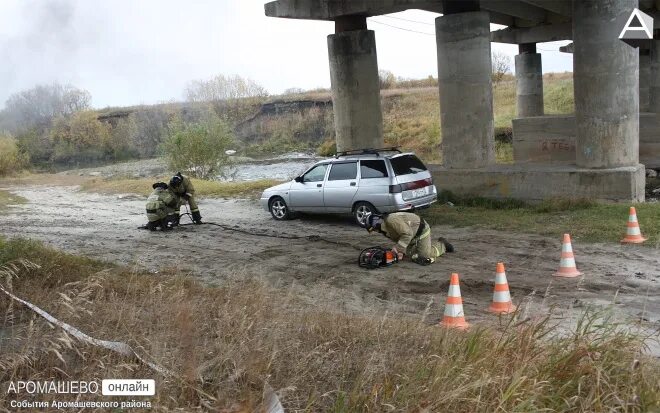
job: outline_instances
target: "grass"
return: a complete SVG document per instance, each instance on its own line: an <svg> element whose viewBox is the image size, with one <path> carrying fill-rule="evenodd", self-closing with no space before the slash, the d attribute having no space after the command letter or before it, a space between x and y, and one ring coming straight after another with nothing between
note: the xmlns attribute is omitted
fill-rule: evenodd
<svg viewBox="0 0 660 413"><path fill-rule="evenodd" d="M0 210L5 210L12 205L21 204L26 202L26 199L17 195L15 195L7 191L0 190Z"/></svg>
<svg viewBox="0 0 660 413"><path fill-rule="evenodd" d="M513 156L513 147L512 143L497 142L496 140L495 145L495 151L496 163L501 164L513 164L514 161Z"/></svg>
<svg viewBox="0 0 660 413"><path fill-rule="evenodd" d="M134 360L79 342L52 327L20 305L0 299L0 330L5 338L0 356L0 382L23 380L98 380L109 377L157 379L156 397L148 399L159 410L246 412L257 410L266 381L278 392L286 411L415 411L491 412L530 411L574 412L653 411L660 407L660 363L642 354L643 339L594 315L585 315L574 331L560 338L546 320L526 320L497 329L474 328L465 333L440 329L422 313L417 319L387 313L354 315L337 311L336 303L305 304L294 287L279 292L246 273L213 288L171 272L162 271L158 277L56 252L28 240L0 240L1 285L96 338L125 341L151 360L175 372L176 378L165 379ZM5 265L20 259L39 265L15 265L13 270ZM1 392L0 405L7 406L12 395ZM48 394L41 401L59 398L57 394Z"/></svg>
<svg viewBox="0 0 660 413"><path fill-rule="evenodd" d="M430 224L464 227L469 226L516 232L534 233L558 237L567 232L574 238L592 242L619 242L625 233L630 204L599 203L587 200L547 200L535 205L516 200L497 200L469 197L462 198L445 193L440 196L439 203L422 213ZM642 233L649 239L645 245L660 247L660 203L649 203L635 205ZM454 206L447 206L447 201L453 202Z"/></svg>
<svg viewBox="0 0 660 413"><path fill-rule="evenodd" d="M437 87L406 90L384 91L382 94L383 128L386 145L398 145L405 149L414 151L429 163L442 163L442 156L440 146L442 140L440 124L440 111ZM544 95L545 113L550 114L572 113L574 110L572 73L553 73L544 75ZM493 87L494 123L495 128L511 128L516 112L515 80L509 77ZM498 163L513 163L512 144L502 144L498 142L496 149L496 159Z"/></svg>
<svg viewBox="0 0 660 413"><path fill-rule="evenodd" d="M192 180L197 196L208 197L247 198L258 196L266 188L278 184L280 181L270 180L263 180L232 182L224 182L193 179ZM92 179L82 183L81 188L86 191L108 194L137 194L147 196L152 192L152 184L159 180L167 182L169 178L162 177L160 178L154 178L128 179L124 178L112 179Z"/></svg>

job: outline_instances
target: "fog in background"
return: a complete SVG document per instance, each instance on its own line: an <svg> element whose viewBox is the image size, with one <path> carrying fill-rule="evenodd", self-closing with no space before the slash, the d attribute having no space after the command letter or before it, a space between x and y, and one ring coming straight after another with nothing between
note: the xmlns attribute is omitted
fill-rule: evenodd
<svg viewBox="0 0 660 413"><path fill-rule="evenodd" d="M263 0L191 0L184 2L165 0L1 0L0 9L0 109L10 94L44 83L71 84L91 92L94 107L146 104L182 99L185 86L190 80L210 78L217 74L237 74L254 80L274 95L294 86L305 89L329 86L326 37L334 31L334 23L266 18L263 14ZM419 11L409 11L370 19L369 28L376 31L379 67L402 77L417 78L437 75L436 52L433 21L437 14ZM572 71L572 56L557 52L558 45L569 42L557 42L539 45L545 71ZM512 56L517 53L517 46L493 44L493 48Z"/></svg>

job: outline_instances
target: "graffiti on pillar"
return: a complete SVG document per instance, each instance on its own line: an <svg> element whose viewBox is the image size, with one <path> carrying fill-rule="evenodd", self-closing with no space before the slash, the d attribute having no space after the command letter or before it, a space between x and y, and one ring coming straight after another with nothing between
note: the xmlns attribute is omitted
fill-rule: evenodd
<svg viewBox="0 0 660 413"><path fill-rule="evenodd" d="M573 141L565 139L546 139L541 141L540 140L541 151L546 152L566 152L575 151L575 144Z"/></svg>

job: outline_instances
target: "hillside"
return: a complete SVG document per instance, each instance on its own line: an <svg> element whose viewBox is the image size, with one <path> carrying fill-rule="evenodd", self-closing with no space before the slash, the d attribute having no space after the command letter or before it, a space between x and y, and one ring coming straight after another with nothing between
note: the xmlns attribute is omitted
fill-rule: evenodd
<svg viewBox="0 0 660 413"><path fill-rule="evenodd" d="M233 133L235 138L232 146L242 155L257 157L297 151L332 155L335 151L335 137L331 93L327 90L316 90L287 95L245 98L210 102L183 102L81 111L70 116L55 118L41 125L14 135L20 151L28 155L33 165L48 168L67 168L89 166L132 159L152 158L163 154L163 143L172 132L172 121L190 125L199 124L211 114L221 119ZM428 86L433 79L426 79L417 83L410 81L395 84L381 91L385 144L416 152L428 162L442 162L441 145L440 111L437 87ZM494 108L498 162L512 162L511 135L511 121L515 115L515 81L512 76L507 76L494 87ZM569 113L573 111L572 73L544 75L546 113ZM14 169L20 163L16 160L7 168Z"/></svg>
<svg viewBox="0 0 660 413"><path fill-rule="evenodd" d="M319 150L327 155L331 152L334 135L331 110L332 106L330 92L313 92L315 93L276 97L264 104L256 114L239 125L237 135L249 153L256 154L263 152L298 150ZM438 91L436 87L389 89L381 91L385 143L416 151L428 161L441 161L440 146L441 139ZM509 144L511 122L515 115L515 81L510 78L503 81L494 88L495 121L497 141ZM545 110L547 114L569 113L573 112L572 73L559 74L547 74L544 78L545 94ZM502 162L510 158L510 148L499 143L498 157ZM318 148L324 139L325 144Z"/></svg>

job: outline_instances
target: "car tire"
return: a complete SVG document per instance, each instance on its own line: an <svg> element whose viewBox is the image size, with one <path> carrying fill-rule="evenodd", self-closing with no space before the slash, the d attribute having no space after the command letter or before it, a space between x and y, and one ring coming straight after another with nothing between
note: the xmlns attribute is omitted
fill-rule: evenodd
<svg viewBox="0 0 660 413"><path fill-rule="evenodd" d="M282 197L277 196L272 198L269 202L269 210L272 216L276 220L288 220L291 216L288 206Z"/></svg>
<svg viewBox="0 0 660 413"><path fill-rule="evenodd" d="M379 213L376 209L371 203L367 202L359 202L355 204L353 211L353 215L356 223L360 226L364 228L366 224L365 220L367 216L372 214Z"/></svg>

